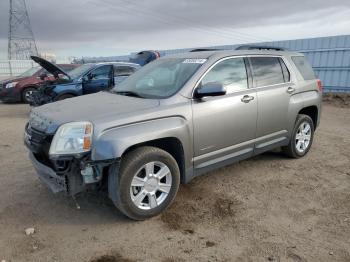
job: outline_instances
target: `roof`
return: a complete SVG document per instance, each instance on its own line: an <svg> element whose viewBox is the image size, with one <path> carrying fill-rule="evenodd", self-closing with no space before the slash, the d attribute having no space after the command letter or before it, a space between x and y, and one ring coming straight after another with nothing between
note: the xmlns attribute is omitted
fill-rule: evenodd
<svg viewBox="0 0 350 262"><path fill-rule="evenodd" d="M302 54L296 52L290 51L285 51L263 50L221 50L219 51L213 51L193 52L189 52L166 56L166 58L192 58L207 59L214 56L218 58L230 56L251 55L276 55L281 56L286 55L290 56L291 55L300 55Z"/></svg>
<svg viewBox="0 0 350 262"><path fill-rule="evenodd" d="M140 67L140 65L135 63L127 62L99 62L95 63L88 63L86 64L99 65L122 65L136 67Z"/></svg>

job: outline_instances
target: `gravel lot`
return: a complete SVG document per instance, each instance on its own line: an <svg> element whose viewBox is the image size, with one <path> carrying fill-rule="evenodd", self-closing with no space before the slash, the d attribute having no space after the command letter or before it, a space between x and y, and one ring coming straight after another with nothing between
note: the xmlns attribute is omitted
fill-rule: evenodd
<svg viewBox="0 0 350 262"><path fill-rule="evenodd" d="M268 153L197 178L181 189L174 204L161 216L142 222L134 222L127 219L118 212L107 198L100 194L86 194L77 198L82 209L77 210L72 199L59 195L53 195L38 179L29 161L22 141L23 129L29 113L29 107L21 104L0 104L0 260L13 261L145 261L298 261L350 261L350 107L341 107L328 104L324 105L321 126L317 131L313 147L304 159L294 160L283 157L278 152ZM25 228L35 227L35 234L25 235Z"/></svg>

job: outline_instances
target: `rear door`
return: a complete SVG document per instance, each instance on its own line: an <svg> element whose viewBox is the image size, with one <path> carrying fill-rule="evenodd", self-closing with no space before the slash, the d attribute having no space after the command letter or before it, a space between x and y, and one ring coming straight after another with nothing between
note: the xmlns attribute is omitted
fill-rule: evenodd
<svg viewBox="0 0 350 262"><path fill-rule="evenodd" d="M111 65L104 65L99 67L98 67L89 72L85 77L84 75L83 89L83 93L86 94L95 93L100 91L105 90L111 87L113 82L112 80L113 72L113 66Z"/></svg>
<svg viewBox="0 0 350 262"><path fill-rule="evenodd" d="M258 113L256 137L256 153L259 153L275 147L288 141L288 113L291 96L295 90L294 85L291 81L290 73L282 57L264 56L249 57L253 77L254 87L257 93L258 107Z"/></svg>

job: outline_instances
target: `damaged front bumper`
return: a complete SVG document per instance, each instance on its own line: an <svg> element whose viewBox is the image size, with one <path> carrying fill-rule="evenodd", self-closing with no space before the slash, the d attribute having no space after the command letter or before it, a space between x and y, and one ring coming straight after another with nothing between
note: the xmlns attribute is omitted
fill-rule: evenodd
<svg viewBox="0 0 350 262"><path fill-rule="evenodd" d="M74 158L62 160L51 160L53 165L50 166L42 162L33 152L29 152L29 157L39 177L51 190L54 193L64 192L68 195L73 196L84 191L96 189L103 187L103 175L109 172L103 168L107 168L112 164L117 162L119 160L93 161L89 161L85 159L76 159ZM65 162L66 170L58 170L57 167L58 166L57 161L61 162Z"/></svg>
<svg viewBox="0 0 350 262"><path fill-rule="evenodd" d="M103 175L108 173L108 167L119 160L107 160L93 161L90 157L90 153L86 153L68 156L56 156L52 159L49 155L49 150L53 137L53 135L48 134L31 126L30 124L27 124L25 129L24 142L29 151L29 157L39 177L54 193L65 192L69 195L73 196L88 189L95 189L103 186Z"/></svg>
<svg viewBox="0 0 350 262"><path fill-rule="evenodd" d="M43 91L39 90L32 92L31 97L30 95L29 101L30 105L34 107L40 106L45 104L53 102L53 100L52 96L46 94L45 95Z"/></svg>
<svg viewBox="0 0 350 262"><path fill-rule="evenodd" d="M50 188L53 193L56 193L64 191L64 192L68 192L68 186L66 176L58 176L54 170L38 161L32 152L29 152L29 157L40 179Z"/></svg>

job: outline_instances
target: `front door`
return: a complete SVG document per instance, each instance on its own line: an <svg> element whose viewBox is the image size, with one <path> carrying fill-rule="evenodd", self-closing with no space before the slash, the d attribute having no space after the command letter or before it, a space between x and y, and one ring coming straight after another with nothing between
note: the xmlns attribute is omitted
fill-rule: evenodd
<svg viewBox="0 0 350 262"><path fill-rule="evenodd" d="M257 115L257 104L256 91L253 89L249 89L246 64L243 57L225 59L219 62L206 73L199 86L214 82L222 84L227 90L226 95L214 97L209 97L193 100L194 150L195 155L194 160L194 168L200 172L208 168L210 169L251 156L253 154Z"/></svg>
<svg viewBox="0 0 350 262"><path fill-rule="evenodd" d="M84 78L83 87L83 94L87 94L94 93L110 88L112 84L113 69L112 65L105 65L98 67L89 72Z"/></svg>

